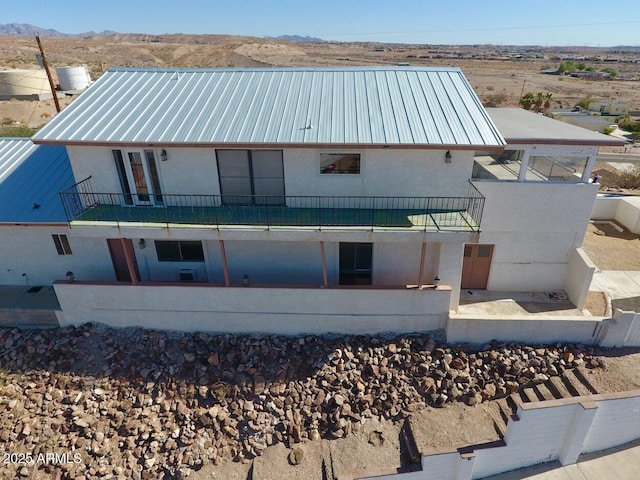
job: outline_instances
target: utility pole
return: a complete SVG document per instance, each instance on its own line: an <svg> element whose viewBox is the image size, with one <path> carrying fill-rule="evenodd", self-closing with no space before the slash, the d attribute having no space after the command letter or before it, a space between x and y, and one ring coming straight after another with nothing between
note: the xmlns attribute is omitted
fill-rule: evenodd
<svg viewBox="0 0 640 480"><path fill-rule="evenodd" d="M49 83L56 109L58 114L61 110L55 87L49 68L48 64L43 47L40 40L39 35L35 35L36 40L41 54L42 60L48 79Z"/></svg>

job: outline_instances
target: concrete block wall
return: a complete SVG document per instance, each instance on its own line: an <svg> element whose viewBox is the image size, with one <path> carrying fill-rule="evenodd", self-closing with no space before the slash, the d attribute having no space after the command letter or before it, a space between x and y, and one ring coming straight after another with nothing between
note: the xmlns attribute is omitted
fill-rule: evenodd
<svg viewBox="0 0 640 480"><path fill-rule="evenodd" d="M443 328L450 302L451 288L443 285L437 289L383 288L334 288L276 287L220 287L203 284L188 285L180 284L141 284L137 285L110 283L72 282L61 281L53 284L62 311L61 326L82 324L89 322L103 323L115 327L138 327L170 330L293 335L334 333L341 334L361 334L422 332Z"/></svg>
<svg viewBox="0 0 640 480"><path fill-rule="evenodd" d="M632 391L523 404L519 407L516 418L509 421L504 442L498 446L474 450L473 446L450 451L431 450L422 452L422 471L404 474L375 477L379 480L473 480L545 462L558 460L563 466L575 463L581 454L594 452L618 446L640 438L640 390Z"/></svg>

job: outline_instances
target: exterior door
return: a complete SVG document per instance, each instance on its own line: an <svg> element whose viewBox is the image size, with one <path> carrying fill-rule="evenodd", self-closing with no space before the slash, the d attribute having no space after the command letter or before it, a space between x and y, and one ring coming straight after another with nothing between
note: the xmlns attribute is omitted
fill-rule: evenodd
<svg viewBox="0 0 640 480"><path fill-rule="evenodd" d="M108 246L117 281L128 282L132 282L130 271L127 260L127 254L131 260L136 278L136 281L140 281L140 276L136 259L133 243L131 239L107 239Z"/></svg>
<svg viewBox="0 0 640 480"><path fill-rule="evenodd" d="M468 289L486 289L488 281L494 245L474 244L467 244L464 248L464 254L461 285L461 288Z"/></svg>
<svg viewBox="0 0 640 480"><path fill-rule="evenodd" d="M227 205L284 205L284 177L282 151L276 150L217 150L217 160L221 194L223 198L223 203Z"/></svg>
<svg viewBox="0 0 640 480"><path fill-rule="evenodd" d="M153 150L146 150L126 151L124 157L121 150L113 150L113 153L122 189L125 196L125 204L130 205L158 205L163 203L163 199L159 179L157 166Z"/></svg>
<svg viewBox="0 0 640 480"><path fill-rule="evenodd" d="M339 285L371 285L372 281L372 257L373 243L339 243Z"/></svg>

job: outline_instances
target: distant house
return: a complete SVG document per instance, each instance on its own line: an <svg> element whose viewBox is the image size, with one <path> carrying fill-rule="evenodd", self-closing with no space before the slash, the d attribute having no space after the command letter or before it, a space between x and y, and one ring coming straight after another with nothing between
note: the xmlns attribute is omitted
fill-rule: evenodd
<svg viewBox="0 0 640 480"><path fill-rule="evenodd" d="M608 102L591 102L588 106L588 112L596 112L603 116L621 116L625 115L629 113L629 108L627 104L616 103Z"/></svg>
<svg viewBox="0 0 640 480"><path fill-rule="evenodd" d="M357 68L177 69L115 68L107 72L32 138L39 148L66 148L74 178L46 188L59 188L68 224L61 226L72 251L74 279L65 279L62 267L54 285L62 311L59 316L63 325L94 321L115 325L192 330L289 333L423 331L445 327L449 312L457 309L461 289L519 290L540 291L564 288L577 305L590 279L581 277L576 249L581 243L598 188L588 182L599 145L618 144L615 140L518 109L485 110L460 70L452 68L365 67ZM46 232L36 241L53 245L34 257L34 262L47 263L58 244Z"/></svg>

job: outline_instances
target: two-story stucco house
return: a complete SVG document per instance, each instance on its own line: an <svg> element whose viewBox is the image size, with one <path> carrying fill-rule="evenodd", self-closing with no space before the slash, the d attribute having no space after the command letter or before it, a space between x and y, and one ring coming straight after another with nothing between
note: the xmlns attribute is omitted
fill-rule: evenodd
<svg viewBox="0 0 640 480"><path fill-rule="evenodd" d="M573 257L582 240L597 188L588 182L598 145L607 144L606 136L572 132L542 141L537 135L517 133L528 122L557 122L522 111L524 119L497 110L489 115L458 68L366 67L360 68L178 69L112 69L32 138L35 144L66 146L76 183L59 194L69 221L69 244L92 242L92 257L77 263L72 280L58 280L54 285L62 309L61 324L97 321L110 324L198 330L290 333L420 331L444 327L449 311L456 310L462 288L582 291L591 279L576 279Z"/></svg>

